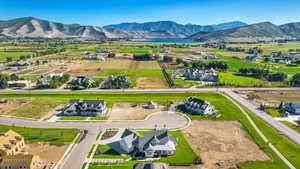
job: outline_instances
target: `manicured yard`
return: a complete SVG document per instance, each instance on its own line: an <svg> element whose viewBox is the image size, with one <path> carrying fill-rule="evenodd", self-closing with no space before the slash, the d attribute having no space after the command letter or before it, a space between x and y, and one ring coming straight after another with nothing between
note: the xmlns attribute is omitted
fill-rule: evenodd
<svg viewBox="0 0 300 169"><path fill-rule="evenodd" d="M298 127L294 124L290 122L286 121L281 121L281 123L282 123L289 127L293 129L300 134L300 128Z"/></svg>
<svg viewBox="0 0 300 169"><path fill-rule="evenodd" d="M260 81L261 80L250 77L240 76L236 75L232 72L225 72L227 73L220 72L219 75L220 79L220 83L222 83L226 85L239 86L243 87L254 86L258 86L260 83Z"/></svg>
<svg viewBox="0 0 300 169"><path fill-rule="evenodd" d="M131 157L130 155L122 156L117 152L113 150L110 146L106 145L99 145L98 144L96 152L97 151L103 152L102 153L98 155L94 155L93 158L111 159L127 159Z"/></svg>
<svg viewBox="0 0 300 169"><path fill-rule="evenodd" d="M275 108L268 108L267 107L266 112L269 114L273 117L281 117L281 113Z"/></svg>
<svg viewBox="0 0 300 169"><path fill-rule="evenodd" d="M84 120L88 117L74 116L67 116L63 117L60 117L59 120Z"/></svg>
<svg viewBox="0 0 300 169"><path fill-rule="evenodd" d="M52 144L59 144L73 141L77 134L78 133L69 133L61 134L64 132L68 132L77 130L75 129L58 129L52 128L54 129L33 128L20 127L12 126L0 125L0 132L4 132L10 130L10 129L15 131L20 134L24 135L33 134L42 134L53 133L57 133L56 135L52 135L36 136L27 136L25 137L25 141L30 142L49 142Z"/></svg>

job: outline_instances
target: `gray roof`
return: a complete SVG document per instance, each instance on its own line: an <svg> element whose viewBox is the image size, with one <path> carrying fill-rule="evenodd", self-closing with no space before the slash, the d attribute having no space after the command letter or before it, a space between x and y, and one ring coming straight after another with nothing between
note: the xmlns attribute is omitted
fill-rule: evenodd
<svg viewBox="0 0 300 169"><path fill-rule="evenodd" d="M161 163L138 163L140 164L135 164L133 168L136 169L167 169L169 168L167 164Z"/></svg>
<svg viewBox="0 0 300 169"><path fill-rule="evenodd" d="M292 107L296 109L300 109L300 102L292 102L290 103Z"/></svg>
<svg viewBox="0 0 300 169"><path fill-rule="evenodd" d="M153 141L151 140L157 139L160 145L161 144L165 144L170 140L174 142L176 142L176 136L170 136L167 130L153 130L152 133L147 133L143 136L139 136L138 141L137 139L138 147L141 150L147 149L150 144Z"/></svg>

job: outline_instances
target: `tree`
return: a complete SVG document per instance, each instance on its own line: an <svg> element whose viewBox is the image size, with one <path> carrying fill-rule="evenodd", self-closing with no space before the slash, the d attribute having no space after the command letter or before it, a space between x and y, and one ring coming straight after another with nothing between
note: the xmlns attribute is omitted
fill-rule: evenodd
<svg viewBox="0 0 300 169"><path fill-rule="evenodd" d="M267 76L268 81L278 81L282 82L283 81L288 77L286 73L282 72L278 72L270 74Z"/></svg>
<svg viewBox="0 0 300 169"><path fill-rule="evenodd" d="M10 80L15 81L19 80L19 77L15 74L11 74L10 76Z"/></svg>
<svg viewBox="0 0 300 169"><path fill-rule="evenodd" d="M291 86L298 87L300 87L300 73L298 73L296 74L292 77L291 83Z"/></svg>
<svg viewBox="0 0 300 169"><path fill-rule="evenodd" d="M108 58L113 58L117 55L114 53L109 53L108 56Z"/></svg>
<svg viewBox="0 0 300 169"><path fill-rule="evenodd" d="M10 62L14 59L12 57L6 57L6 62Z"/></svg>
<svg viewBox="0 0 300 169"><path fill-rule="evenodd" d="M19 55L19 60L26 60L26 56L22 56L24 55L20 56Z"/></svg>
<svg viewBox="0 0 300 169"><path fill-rule="evenodd" d="M5 78L5 75L0 74L0 89L4 89L8 87L7 78L6 76Z"/></svg>
<svg viewBox="0 0 300 169"><path fill-rule="evenodd" d="M176 58L176 63L178 64L182 63L183 60L180 58Z"/></svg>
<svg viewBox="0 0 300 169"><path fill-rule="evenodd" d="M81 83L84 83L82 84L84 88L91 88L92 86L92 85L89 80L85 79L87 80L85 80Z"/></svg>
<svg viewBox="0 0 300 169"><path fill-rule="evenodd" d="M189 67L190 65L190 63L185 61L183 63L184 67Z"/></svg>
<svg viewBox="0 0 300 169"><path fill-rule="evenodd" d="M173 58L169 56L164 56L163 58L163 62L172 62L173 60Z"/></svg>

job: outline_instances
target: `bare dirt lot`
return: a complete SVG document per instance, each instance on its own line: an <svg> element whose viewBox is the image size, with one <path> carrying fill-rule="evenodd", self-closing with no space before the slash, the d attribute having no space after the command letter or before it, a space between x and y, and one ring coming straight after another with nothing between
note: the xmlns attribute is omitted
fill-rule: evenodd
<svg viewBox="0 0 300 169"><path fill-rule="evenodd" d="M141 78L137 78L137 88L166 88L164 81L161 77L139 77Z"/></svg>
<svg viewBox="0 0 300 169"><path fill-rule="evenodd" d="M295 102L300 101L300 91L298 90L291 90L287 91L239 91L238 93L242 96L250 101L254 104L258 106L262 103L269 104L267 105L274 106L278 105L282 102L286 102L284 103L291 102Z"/></svg>
<svg viewBox="0 0 300 169"><path fill-rule="evenodd" d="M18 108L26 104L31 102L33 100L30 98L15 98L11 99L13 98L5 99L7 98L3 98L1 99L0 100L0 114L2 115L6 115L8 111L9 112Z"/></svg>
<svg viewBox="0 0 300 169"><path fill-rule="evenodd" d="M46 162L47 163L52 163L50 162L56 163L58 162L65 152L68 147L68 144L61 145L61 146L54 145L50 145L50 143L44 142L37 142L33 143L27 143L26 145L26 149L29 154L30 154L38 155L41 159L41 160Z"/></svg>
<svg viewBox="0 0 300 169"><path fill-rule="evenodd" d="M71 70L68 72L67 73L73 76L98 76L101 69L101 62L97 61L78 60L79 61L74 61L71 63L69 63L67 67Z"/></svg>
<svg viewBox="0 0 300 169"><path fill-rule="evenodd" d="M183 134L186 139L192 147L196 153L200 156L204 164L202 165L190 167L170 167L173 169L208 169L220 168L215 164L223 161L223 168L227 168L234 167L239 163L249 161L265 161L271 159L250 139L246 132L242 129L242 125L238 122L234 121L198 121L194 120L189 128L183 130Z"/></svg>
<svg viewBox="0 0 300 169"><path fill-rule="evenodd" d="M135 107L131 106L135 103L131 103L119 102L121 103L116 103L114 104L109 117L109 120L143 120L149 115L153 113L162 111L163 107L164 106L158 106L158 107L154 109L150 109L144 108L145 104L139 103L137 103Z"/></svg>
<svg viewBox="0 0 300 169"><path fill-rule="evenodd" d="M105 62L101 62L100 65L101 69L160 69L160 68L159 64L155 61L136 61L129 59L109 59L109 60Z"/></svg>

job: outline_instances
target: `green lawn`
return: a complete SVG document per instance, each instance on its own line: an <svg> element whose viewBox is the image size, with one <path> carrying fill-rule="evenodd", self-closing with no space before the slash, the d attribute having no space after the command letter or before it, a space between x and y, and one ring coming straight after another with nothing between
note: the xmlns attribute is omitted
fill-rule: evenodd
<svg viewBox="0 0 300 169"><path fill-rule="evenodd" d="M138 77L162 77L163 75L161 69L105 69L100 71L100 76L111 76L109 75L117 76L121 76Z"/></svg>
<svg viewBox="0 0 300 169"><path fill-rule="evenodd" d="M12 116L23 117L28 118L39 119L43 117L45 113L55 108L61 104L66 103L66 101L61 99L45 98L40 98L38 99L33 99L31 102L24 105L12 111L6 113L6 115Z"/></svg>
<svg viewBox="0 0 300 169"><path fill-rule="evenodd" d="M98 155L94 155L93 158L111 159L127 159L131 157L130 155L125 156L121 156L118 152L114 151L110 146L106 145L98 145L97 148L97 150L102 151L100 152L104 152L102 154Z"/></svg>
<svg viewBox="0 0 300 169"><path fill-rule="evenodd" d="M224 57L220 56L218 60L227 62L229 66L229 70L232 71L237 71L241 68L248 68L257 67L258 65L257 63L251 62L247 62L243 60L238 59L230 57Z"/></svg>
<svg viewBox="0 0 300 169"><path fill-rule="evenodd" d="M0 62L6 61L7 56L8 57L12 57L13 60L18 60L20 56L25 56L35 54L32 52L0 52Z"/></svg>
<svg viewBox="0 0 300 169"><path fill-rule="evenodd" d="M266 112L269 114L273 117L281 117L281 113L275 108L268 108L267 107Z"/></svg>
<svg viewBox="0 0 300 169"><path fill-rule="evenodd" d="M300 128L298 127L294 124L290 122L286 121L282 121L280 122L291 128L300 134Z"/></svg>
<svg viewBox="0 0 300 169"><path fill-rule="evenodd" d="M107 120L108 117L106 116L102 117L93 117L89 118L92 120Z"/></svg>
<svg viewBox="0 0 300 169"><path fill-rule="evenodd" d="M133 164L128 164L122 165L124 164L116 165L111 165L95 164L91 164L89 167L89 169L131 169L133 168Z"/></svg>
<svg viewBox="0 0 300 169"><path fill-rule="evenodd" d="M84 120L88 117L74 116L66 116L59 118L59 120Z"/></svg>
<svg viewBox="0 0 300 169"><path fill-rule="evenodd" d="M257 79L250 77L240 76L236 75L232 72L228 72L224 73L225 72L221 72L219 73L220 83L227 85L236 86L245 87L256 86L260 85L261 80Z"/></svg>
<svg viewBox="0 0 300 169"><path fill-rule="evenodd" d="M290 78L294 75L298 73L300 73L300 67L286 67L288 68L283 68L273 69L274 71L279 72L283 72L287 74L288 74L288 75Z"/></svg>
<svg viewBox="0 0 300 169"><path fill-rule="evenodd" d="M60 134L64 132L74 131L77 129L58 129L52 128L54 129L32 128L20 127L12 126L0 125L0 132L4 132L10 130L10 129L15 131L20 134L41 134L54 133L58 133L57 135L41 136L26 136L25 139L26 142L49 142L53 144L59 144L73 141L77 134L77 133Z"/></svg>
<svg viewBox="0 0 300 169"><path fill-rule="evenodd" d="M123 53L129 53L140 54L153 53L157 53L159 52L159 48L122 48L118 49L118 52Z"/></svg>
<svg viewBox="0 0 300 169"><path fill-rule="evenodd" d="M191 55L193 52L191 51L174 51L174 53L179 54Z"/></svg>

